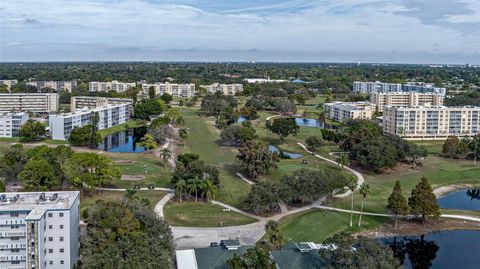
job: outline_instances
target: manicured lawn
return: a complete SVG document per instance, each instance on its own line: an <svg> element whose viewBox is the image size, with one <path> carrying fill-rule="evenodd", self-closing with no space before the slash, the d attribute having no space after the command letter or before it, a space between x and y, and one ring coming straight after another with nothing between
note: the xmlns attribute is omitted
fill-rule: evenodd
<svg viewBox="0 0 480 269"><path fill-rule="evenodd" d="M441 154L444 142L443 140L427 140L423 141L411 141L419 145L426 147L430 155L431 154Z"/></svg>
<svg viewBox="0 0 480 269"><path fill-rule="evenodd" d="M315 209L289 216L280 220L280 228L284 236L286 241L306 242L304 241L311 242L312 241L318 243L322 242L329 237L339 232L344 231L358 232L363 229L370 229L378 227L385 222L386 218L380 217L362 216L362 227L358 228L358 215L353 216L354 227L349 228L350 214L330 211L328 212L321 210Z"/></svg>
<svg viewBox="0 0 480 269"><path fill-rule="evenodd" d="M102 130L99 131L100 135L103 137L116 133L126 130L127 130L144 126L146 125L146 121L142 120L134 119L136 120L131 120L125 123L114 126L113 127Z"/></svg>
<svg viewBox="0 0 480 269"><path fill-rule="evenodd" d="M473 165L473 161L457 160L440 157L431 155L427 157L424 162L424 166L397 172L391 174L371 175L365 175L366 182L370 184L371 188L371 193L365 203L365 211L374 212L386 212L387 199L391 192L396 180L400 181L403 193L408 198L410 195L411 191L419 181L421 177L426 177L429 181L433 188L445 185L460 183L480 184L480 165ZM350 198L332 201L330 205L338 206L345 208L350 208ZM356 210L360 209L360 203L361 197L357 191L354 197Z"/></svg>
<svg viewBox="0 0 480 269"><path fill-rule="evenodd" d="M96 192L93 192L87 196L85 195L81 196L80 208L82 212L86 207L87 208L98 200L103 200L110 201L121 200L124 196L125 192L119 191L103 191L100 195ZM153 208L167 193L162 191L137 191L135 195L140 198L145 198L149 199Z"/></svg>
<svg viewBox="0 0 480 269"><path fill-rule="evenodd" d="M211 227L230 226L247 224L256 222L256 220L232 211L224 211L224 208L219 206L210 204L203 202L183 201L182 203L176 202L168 202L165 208L165 218L168 223L173 226L207 227Z"/></svg>

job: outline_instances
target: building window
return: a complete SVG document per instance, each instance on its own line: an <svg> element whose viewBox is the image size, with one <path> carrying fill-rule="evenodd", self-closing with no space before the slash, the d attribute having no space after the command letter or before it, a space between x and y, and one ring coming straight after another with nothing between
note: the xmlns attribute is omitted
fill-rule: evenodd
<svg viewBox="0 0 480 269"><path fill-rule="evenodd" d="M59 213L59 216L62 217L64 216L64 213Z"/></svg>
<svg viewBox="0 0 480 269"><path fill-rule="evenodd" d="M60 250L60 253L64 253L64 249L62 247Z"/></svg>
<svg viewBox="0 0 480 269"><path fill-rule="evenodd" d="M60 229L63 229L64 227L64 225L60 225Z"/></svg>
<svg viewBox="0 0 480 269"><path fill-rule="evenodd" d="M50 218L54 216L53 215L52 213L48 213L48 217Z"/></svg>
<svg viewBox="0 0 480 269"><path fill-rule="evenodd" d="M63 242L64 241L64 237L62 237L64 236L60 237L60 242Z"/></svg>
<svg viewBox="0 0 480 269"><path fill-rule="evenodd" d="M62 264L63 266L64 262L63 259L62 261L61 259L60 264Z"/></svg>
<svg viewBox="0 0 480 269"><path fill-rule="evenodd" d="M10 217L18 217L19 215L19 213L17 212L10 212Z"/></svg>
<svg viewBox="0 0 480 269"><path fill-rule="evenodd" d="M53 237L49 237L48 239L51 243L53 241Z"/></svg>
<svg viewBox="0 0 480 269"><path fill-rule="evenodd" d="M49 229L53 229L53 226L51 225L49 225Z"/></svg>
<svg viewBox="0 0 480 269"><path fill-rule="evenodd" d="M53 265L53 261L49 261L49 265Z"/></svg>
<svg viewBox="0 0 480 269"><path fill-rule="evenodd" d="M53 249L49 249L49 253L53 253Z"/></svg>

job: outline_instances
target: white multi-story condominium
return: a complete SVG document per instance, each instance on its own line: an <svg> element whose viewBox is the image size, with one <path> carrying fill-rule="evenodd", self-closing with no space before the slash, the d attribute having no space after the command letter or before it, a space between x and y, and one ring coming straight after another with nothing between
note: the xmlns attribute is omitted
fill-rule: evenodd
<svg viewBox="0 0 480 269"><path fill-rule="evenodd" d="M61 269L72 268L77 261L79 252L80 220L79 216L80 196L79 191L65 191L63 192L14 192L0 193L0 268L13 269Z"/></svg>
<svg viewBox="0 0 480 269"><path fill-rule="evenodd" d="M166 93L170 94L174 97L184 98L188 98L193 97L196 93L195 84L180 84L165 82L165 83L146 84L146 83L142 84L142 91L144 96L148 96L148 91L150 87L153 87L156 95L160 96Z"/></svg>
<svg viewBox="0 0 480 269"><path fill-rule="evenodd" d="M325 116L331 119L339 122L344 121L348 119L371 119L375 111L375 105L369 102L334 102L332 103L327 103L324 105L325 111Z"/></svg>
<svg viewBox="0 0 480 269"><path fill-rule="evenodd" d="M2 85L6 85L8 90L10 91L11 87L17 84L18 84L18 80L14 79L16 80L0 80L0 86Z"/></svg>
<svg viewBox="0 0 480 269"><path fill-rule="evenodd" d="M86 96L75 96L71 98L71 112L77 109L81 109L86 107L91 109L108 105L124 104L128 104L130 116L132 115L133 111L133 99L129 98L116 98L106 97Z"/></svg>
<svg viewBox="0 0 480 269"><path fill-rule="evenodd" d="M433 93L440 94L444 96L446 95L446 88L440 87L434 87L433 85L424 83L410 83L406 84L402 84L402 91L405 92L409 92L428 93Z"/></svg>
<svg viewBox="0 0 480 269"><path fill-rule="evenodd" d="M45 113L54 112L58 111L59 107L59 95L56 93L6 93L4 94L0 94L0 111L15 111L28 112Z"/></svg>
<svg viewBox="0 0 480 269"><path fill-rule="evenodd" d="M200 87L204 88L206 89L208 93L213 93L220 92L224 94L225 95L234 95L238 92L242 92L243 90L243 84L224 84L214 83L210 85L201 85Z"/></svg>
<svg viewBox="0 0 480 269"><path fill-rule="evenodd" d="M436 105L442 106L444 102L444 95L439 94L435 93L428 93L406 92L393 92L389 93L374 93L370 94L370 102L376 105L379 112L383 112L384 106L419 106L427 104Z"/></svg>
<svg viewBox="0 0 480 269"><path fill-rule="evenodd" d="M20 128L29 118L28 114L23 112L14 113L12 112L0 112L0 137L18 137L19 135Z"/></svg>
<svg viewBox="0 0 480 269"><path fill-rule="evenodd" d="M379 81L371 82L365 82L355 81L353 84L353 91L359 93L367 93L367 94L379 92L400 92L402 88L402 85L398 83L384 83Z"/></svg>
<svg viewBox="0 0 480 269"><path fill-rule="evenodd" d="M82 127L91 123L93 114L97 114L98 118L97 129L102 130L120 124L125 123L129 118L129 111L128 104L118 104L116 105L109 105L90 109L86 108L73 111L74 112L52 115L54 114L49 115L49 128L52 139L59 140L67 140L71 132L74 127Z"/></svg>
<svg viewBox="0 0 480 269"><path fill-rule="evenodd" d="M66 91L71 92L77 88L77 82L75 81L29 81L25 83L27 85L35 87L40 90L45 88L49 88L53 89L57 91Z"/></svg>
<svg viewBox="0 0 480 269"><path fill-rule="evenodd" d="M383 122L383 131L387 133L394 134L410 139L445 139L449 136L473 136L480 133L480 107L471 106L457 107L435 106L424 105L426 106L410 106L404 107L388 106L384 107Z"/></svg>
<svg viewBox="0 0 480 269"><path fill-rule="evenodd" d="M126 91L131 88L136 86L136 83L118 82L120 81L113 80L115 81L107 82L89 82L89 91L92 92L104 92L113 91L121 93Z"/></svg>

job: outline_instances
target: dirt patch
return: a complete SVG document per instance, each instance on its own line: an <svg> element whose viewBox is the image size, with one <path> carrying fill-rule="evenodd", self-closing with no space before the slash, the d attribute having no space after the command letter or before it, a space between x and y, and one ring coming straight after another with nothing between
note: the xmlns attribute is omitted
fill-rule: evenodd
<svg viewBox="0 0 480 269"><path fill-rule="evenodd" d="M424 224L417 221L413 221L401 220L398 221L398 228L394 230L394 222L390 221L379 227L375 229L365 231L355 234L355 236L363 236L371 238L391 237L396 236L402 236L424 234L440 231L457 230L480 230L480 222L467 221L459 220L450 220L442 219L437 221L430 221Z"/></svg>
<svg viewBox="0 0 480 269"><path fill-rule="evenodd" d="M460 184L455 184L444 186L438 187L433 190L433 193L438 197L444 196L445 195L451 192L461 189L477 187L480 185L476 184L464 184L458 183Z"/></svg>
<svg viewBox="0 0 480 269"><path fill-rule="evenodd" d="M115 164L120 165L126 165L135 163L134 161L128 160L119 160L115 161Z"/></svg>
<svg viewBox="0 0 480 269"><path fill-rule="evenodd" d="M137 181L145 179L145 176L143 175L122 175L121 178L121 180L132 181Z"/></svg>
<svg viewBox="0 0 480 269"><path fill-rule="evenodd" d="M384 175L401 173L404 174L413 174L421 171L421 169L420 169L423 165L419 163L414 168L411 163L410 165L409 163L399 162L395 167L391 168L383 168L379 174L386 174ZM375 175L376 174L371 171L366 169L362 166L360 165L358 161L354 160L351 160L350 165L349 167L363 174L371 175Z"/></svg>

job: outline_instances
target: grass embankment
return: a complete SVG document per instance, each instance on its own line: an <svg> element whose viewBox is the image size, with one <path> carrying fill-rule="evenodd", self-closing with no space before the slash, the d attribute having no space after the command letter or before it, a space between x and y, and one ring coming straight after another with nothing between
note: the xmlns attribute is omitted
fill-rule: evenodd
<svg viewBox="0 0 480 269"><path fill-rule="evenodd" d="M118 191L102 191L101 194L94 192L87 196L85 195L81 196L80 207L81 212L86 208L87 208L93 204L98 200L113 201L117 201L121 200L124 196L126 192ZM149 199L151 204L152 208L167 194L167 192L159 191L154 191L148 190L150 191L138 191L134 194L141 199L145 198Z"/></svg>
<svg viewBox="0 0 480 269"><path fill-rule="evenodd" d="M173 226L204 227L212 227L231 226L249 224L257 221L256 220L232 211L225 211L223 207L202 202L185 201L181 203L177 202L170 202L166 204L164 211L166 221Z"/></svg>
<svg viewBox="0 0 480 269"><path fill-rule="evenodd" d="M346 231L355 233L362 230L375 228L383 224L386 220L386 218L380 217L362 216L362 227L358 227L358 215L354 215L353 220L353 227L349 227L350 214L337 212L328 212L317 209L316 209L288 216L280 220L280 228L284 236L287 241L291 240L297 242L310 242L312 241L318 243L322 242L329 237L341 231Z"/></svg>
<svg viewBox="0 0 480 269"><path fill-rule="evenodd" d="M106 136L130 129L142 127L146 125L146 121L145 120L133 119L134 120L129 120L129 121L122 124L116 125L112 127L105 129L99 131L100 134L102 138L106 137Z"/></svg>
<svg viewBox="0 0 480 269"><path fill-rule="evenodd" d="M214 123L215 119L213 117L209 118L200 116L198 110L187 111L182 113L185 120L185 128L188 128L189 134L189 138L184 145L180 144L178 148L179 153L194 153L199 154L201 159L207 164L215 166L220 171L220 186L216 199L236 207L240 207L248 194L250 186L235 175L236 169L236 162L235 157L237 153L237 149L232 147L221 147L216 142L220 131L214 127Z"/></svg>

